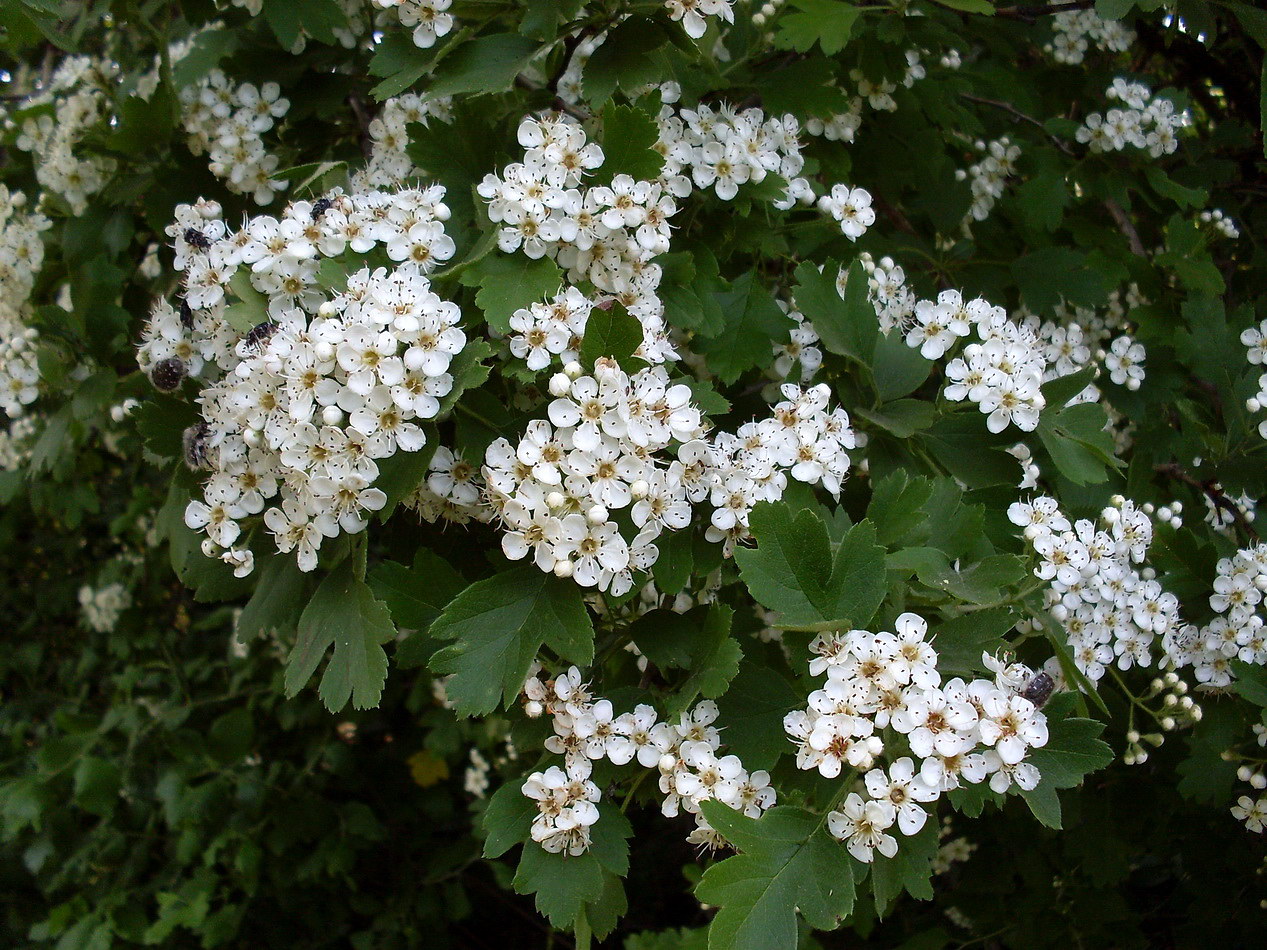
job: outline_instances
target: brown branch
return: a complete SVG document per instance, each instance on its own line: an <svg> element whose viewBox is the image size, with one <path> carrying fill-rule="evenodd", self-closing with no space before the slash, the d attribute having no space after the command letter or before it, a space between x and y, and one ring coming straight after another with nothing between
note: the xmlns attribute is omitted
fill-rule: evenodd
<svg viewBox="0 0 1267 950"><path fill-rule="evenodd" d="M551 106L554 110L568 114L583 121L591 116L565 101L557 95L553 99ZM532 81L521 75L516 77L515 85L520 88L534 92L550 91L545 86Z"/></svg>
<svg viewBox="0 0 1267 950"><path fill-rule="evenodd" d="M1112 197L1103 201L1104 206L1127 239L1131 252L1135 255L1141 257L1147 257L1147 252L1133 223L1122 207Z"/></svg>
<svg viewBox="0 0 1267 950"><path fill-rule="evenodd" d="M901 231L914 236L919 236L917 231L903 213L891 204L883 196L872 192L872 200L875 207Z"/></svg>
<svg viewBox="0 0 1267 950"><path fill-rule="evenodd" d="M1249 538L1256 542L1261 540L1258 533L1246 516L1240 505L1226 495L1216 479L1201 480L1190 474L1177 463L1165 463L1153 466L1155 472L1194 488L1206 496L1216 508L1226 511Z"/></svg>

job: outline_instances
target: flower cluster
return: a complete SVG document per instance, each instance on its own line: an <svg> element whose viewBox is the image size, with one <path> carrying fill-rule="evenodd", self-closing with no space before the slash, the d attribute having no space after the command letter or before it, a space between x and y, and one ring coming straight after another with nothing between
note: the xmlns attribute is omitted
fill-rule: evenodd
<svg viewBox="0 0 1267 950"><path fill-rule="evenodd" d="M1175 152L1178 147L1177 131L1190 123L1187 111L1176 111L1172 100L1154 96L1146 85L1127 81L1118 77L1106 91L1108 99L1122 102L1122 107L1109 109L1105 114L1091 113L1076 133L1077 140L1088 145L1093 152L1120 151L1128 146L1147 151L1154 158Z"/></svg>
<svg viewBox="0 0 1267 950"><path fill-rule="evenodd" d="M528 676L521 696L528 716L551 715L554 734L546 740L547 751L565 756L564 768L556 766L529 775L522 793L536 802L539 813L532 823L531 838L552 853L582 854L591 845L591 829L599 817L600 790L590 779L593 762L605 759L619 767L634 762L659 772L659 788L665 796L661 811L667 817L676 817L682 810L695 816L696 827L687 840L714 848L726 843L699 811L702 801L717 800L754 818L774 804L775 792L765 771L748 772L735 755L721 755L720 731L713 725L719 713L715 703L705 700L680 716L677 722L660 721L654 707L641 703L631 712L617 715L610 700L595 697L575 666L551 679L541 679L539 666Z"/></svg>
<svg viewBox="0 0 1267 950"><path fill-rule="evenodd" d="M1238 550L1233 557L1220 559L1216 567L1217 573L1209 603L1216 615L1210 623L1200 628L1189 625L1176 633L1167 644L1169 658L1178 667L1191 665L1199 683L1215 687L1228 685L1232 681L1231 662L1234 658L1254 665L1267 665L1267 636L1263 619L1257 612L1267 588L1267 544L1258 544L1251 548Z"/></svg>
<svg viewBox="0 0 1267 950"><path fill-rule="evenodd" d="M285 115L289 108L289 100L280 97L280 86L272 81L258 87L249 82L234 86L221 70L215 69L201 83L183 88L180 94L182 121L186 131L190 150L196 155L208 153L210 171L224 181L231 192L251 196L257 204L267 205L287 184L273 177L279 164L277 156L267 153L261 136L273 127L275 120Z"/></svg>
<svg viewBox="0 0 1267 950"><path fill-rule="evenodd" d="M501 438L488 447L483 474L491 504L500 514L504 530L501 548L513 560L531 557L539 569L575 579L578 584L622 594L632 586L632 571L648 569L659 556L653 542L663 529L682 529L690 522L691 463L702 449L703 428L699 411L691 404L689 387L672 383L663 367L647 367L631 376L601 360L592 376L555 375L550 387L556 397L549 407L549 420L533 420L516 446ZM628 508L638 535L626 542L611 514ZM678 445L678 459L666 466L654 457L672 444Z"/></svg>
<svg viewBox="0 0 1267 950"><path fill-rule="evenodd" d="M86 585L80 588L78 595L83 621L88 628L98 633L108 633L114 629L122 612L131 605L131 595L122 583L115 582L96 589Z"/></svg>
<svg viewBox="0 0 1267 950"><path fill-rule="evenodd" d="M1169 655L1168 638L1181 627L1176 596L1164 591L1150 568L1136 569L1144 560L1153 537L1153 523L1146 513L1118 495L1101 513L1098 522L1083 519L1071 524L1052 497L1040 496L1029 502L1012 503L1007 514L1013 524L1021 528L1039 558L1033 574L1047 583L1045 595L1049 612L1065 632L1075 665L1094 683L1104 675L1106 665L1114 662L1122 670L1152 664L1151 644L1160 636Z"/></svg>
<svg viewBox="0 0 1267 950"><path fill-rule="evenodd" d="M854 84L854 92L850 97L847 109L826 119L815 117L807 119L805 129L808 134L822 137L829 141L853 142L862 123L864 107L876 111L895 112L898 104L892 95L897 89L897 85L888 79L870 80L860 69L850 70L850 79ZM900 84L909 89L927 74L921 58L927 51L912 49L905 51L906 67ZM941 59L941 65L947 68L958 68L958 53L953 50Z"/></svg>
<svg viewBox="0 0 1267 950"><path fill-rule="evenodd" d="M793 116L769 117L757 107L739 111L724 102L716 110L704 104L678 111L664 105L659 116L659 140L656 147L666 158L661 177L666 189L678 197L686 197L694 187L711 190L724 201L736 197L740 184L761 182L770 174L777 174L788 182L783 196L772 204L784 211L813 199L813 188L807 179L799 176L805 164L799 140L799 124Z"/></svg>
<svg viewBox="0 0 1267 950"><path fill-rule="evenodd" d="M36 177L44 193L62 197L74 215L84 214L90 197L101 191L116 165L114 159L98 154L77 157L74 149L87 132L107 118L118 66L109 60L86 56L71 56L63 60L51 79L48 89L26 101L24 108L44 106L48 109L24 120L15 144L21 150L31 153Z"/></svg>
<svg viewBox="0 0 1267 950"><path fill-rule="evenodd" d="M956 180L968 180L972 195L972 203L965 221L965 227L969 219L983 222L989 215L995 204L1002 196L1008 179L1016 173L1016 162L1022 150L1007 137L1003 137L989 142L978 141L973 144L976 150L984 154L982 159L965 169L956 169Z"/></svg>
<svg viewBox="0 0 1267 950"><path fill-rule="evenodd" d="M1078 65L1083 62L1087 51L1092 44L1100 51L1113 52L1123 52L1136 40L1134 31L1119 21L1102 19L1093 9L1062 10L1050 18L1055 37L1044 48L1059 64ZM1054 5L1062 0L1049 0Z"/></svg>
<svg viewBox="0 0 1267 950"><path fill-rule="evenodd" d="M0 184L0 285L5 291L0 297L0 407L11 417L19 416L38 395L40 374L36 353L39 332L25 323L25 309L44 259L44 245L40 234L51 226L50 220L40 213L26 211L26 196L21 192L12 192Z"/></svg>
<svg viewBox="0 0 1267 950"><path fill-rule="evenodd" d="M321 540L364 528L367 513L382 508L386 495L374 486L379 462L398 451L417 452L426 442L419 421L434 417L453 385L448 365L466 343L457 306L437 297L425 274L455 250L442 225L449 218L442 187L351 195L332 193L315 203L293 202L279 219L261 215L229 234L214 203L180 207L173 227L178 267L185 272L185 295L179 310L160 300L145 331L138 360L159 389L173 390L188 376L209 378L198 397L202 420L185 433L186 461L194 468L211 470L202 501L190 502L185 523L207 535L204 552L219 555L243 575L253 568L250 550L233 547L242 532L240 522L278 500L263 516L280 552L296 551L301 570L314 569ZM363 268L324 287L318 280L318 258L365 253L381 245L398 267ZM252 297L261 305L244 330L234 324L236 310L250 310ZM226 289L240 300L229 307Z"/></svg>
<svg viewBox="0 0 1267 950"><path fill-rule="evenodd" d="M668 9L671 21L681 21L684 31L693 39L700 39L708 29L707 17L715 17L724 22L733 23L733 0L664 0L664 6Z"/></svg>
<svg viewBox="0 0 1267 950"><path fill-rule="evenodd" d="M770 370L772 377L779 381L809 383L822 365L824 353L818 345L820 338L810 321L793 304L789 306L779 300L779 305L795 323L790 332L789 343L776 343L773 347L774 362ZM799 366L799 374L793 373Z"/></svg>
<svg viewBox="0 0 1267 950"><path fill-rule="evenodd" d="M896 825L903 835L917 834L924 826L929 813L922 807L965 782L977 785L989 776L991 789L1003 794L1015 783L1020 789L1033 789L1041 778L1035 765L1025 761L1028 748L1045 746L1048 736L1046 720L1038 705L1023 695L1034 677L1026 667L987 659L998 672L995 681L954 679L942 684L933 645L926 640L927 622L911 612L898 616L893 633L856 630L819 634L811 644L810 673L828 676L823 686L809 695L807 708L787 713L783 727L797 747L797 767L836 779L846 768L865 771L866 798L851 791L839 809L828 813L828 828L859 861L871 862L875 851L892 858L899 846L889 829ZM875 764L886 751L885 728L903 736L910 753L894 759L886 769ZM1047 696L1030 692L1041 703Z"/></svg>
<svg viewBox="0 0 1267 950"><path fill-rule="evenodd" d="M35 420L29 415L12 420L6 429L0 429L0 472L9 472L18 470L30 460L36 429Z"/></svg>
<svg viewBox="0 0 1267 950"><path fill-rule="evenodd" d="M398 187L408 179L418 177L421 171L414 164L407 152L409 140L408 125L417 123L427 126L432 118L446 123L452 120L451 99L447 97L425 99L413 93L385 100L367 128L370 140L371 154L364 168L358 169L352 176L351 183L354 190L365 191Z"/></svg>
<svg viewBox="0 0 1267 950"><path fill-rule="evenodd" d="M429 48L435 45L438 38L448 35L455 26L455 18L449 11L451 0L372 0L374 7L385 10L395 10L401 24L407 28L412 28L412 38L415 45L420 48Z"/></svg>

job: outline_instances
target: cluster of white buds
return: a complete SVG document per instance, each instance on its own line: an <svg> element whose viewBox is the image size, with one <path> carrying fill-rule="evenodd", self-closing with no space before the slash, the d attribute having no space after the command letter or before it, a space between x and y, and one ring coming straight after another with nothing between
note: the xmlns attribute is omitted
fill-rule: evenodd
<svg viewBox="0 0 1267 950"><path fill-rule="evenodd" d="M686 34L693 39L700 39L708 29L707 17L714 17L726 23L733 23L733 0L664 0L664 5L667 9L671 20L680 21Z"/></svg>
<svg viewBox="0 0 1267 950"><path fill-rule="evenodd" d="M41 233L51 227L51 220L37 212L26 212L26 195L0 184L0 285L5 291L0 297L0 408L10 417L20 416L39 394L40 372L36 352L39 335L36 329L27 325L25 318L27 305L37 276L43 264L45 250Z"/></svg>
<svg viewBox="0 0 1267 950"><path fill-rule="evenodd" d="M1106 91L1107 98L1122 102L1122 107L1110 109L1104 114L1090 113L1076 134L1077 141L1088 145L1093 152L1121 151L1128 146L1147 151L1154 158L1175 152L1178 147L1177 131L1191 123L1187 111L1176 111L1172 101L1162 97L1155 97L1146 85L1130 82L1118 77Z"/></svg>
<svg viewBox="0 0 1267 950"><path fill-rule="evenodd" d="M976 150L983 153L983 158L966 169L956 169L956 180L968 180L972 195L972 203L964 222L966 228L969 220L984 221L989 215L997 201L1002 197L1008 179L1016 174L1016 162L1022 150L1007 137L987 142L977 140L974 144Z"/></svg>
<svg viewBox="0 0 1267 950"><path fill-rule="evenodd" d="M420 48L429 48L435 45L437 39L447 35L453 30L456 20L450 12L451 0L372 0L375 7L385 10L395 10L400 22L404 27L412 29L412 38L415 45Z"/></svg>
<svg viewBox="0 0 1267 950"><path fill-rule="evenodd" d="M407 152L410 124L417 123L427 126L434 119L445 123L452 122L451 101L449 97L426 99L412 93L385 100L368 126L371 153L365 167L358 170L351 176L351 186L356 192L398 187L408 179L418 177L423 173L414 164Z"/></svg>
<svg viewBox="0 0 1267 950"><path fill-rule="evenodd" d="M1200 212L1197 220L1202 224L1210 226L1213 230L1230 239L1235 240L1240 237L1240 231L1234 220L1219 209L1213 209Z"/></svg>
<svg viewBox="0 0 1267 950"><path fill-rule="evenodd" d="M202 501L190 502L185 523L207 535L204 552L221 557L243 575L254 567L250 549L235 547L243 520L264 510L270 499L280 499L263 516L281 552L296 551L300 569L313 570L322 539L363 529L367 515L385 504L385 493L373 487L380 461L399 451L418 451L426 442L419 421L434 417L453 384L448 365L466 343L457 306L438 298L425 274L454 253L442 223L449 218L442 187L349 195L333 192L313 202L292 202L279 219L258 215L230 234L213 203L179 207L169 234L174 238L177 268L184 271L185 295L178 309L160 300L147 326L137 359L159 390L174 391L188 376L199 377L201 421L184 434L186 462L193 468L211 470ZM331 259L336 274L319 278L319 259L354 258L380 246L398 267L363 268L345 277L342 263ZM234 325L242 311L256 324Z"/></svg>
<svg viewBox="0 0 1267 950"><path fill-rule="evenodd" d="M23 108L46 107L39 114L25 119L15 142L18 149L31 153L36 178L45 194L59 196L76 216L86 212L89 198L101 191L116 166L114 159L98 154L79 156L74 152L86 133L110 117L110 97L114 94L117 65L106 59L84 56L72 56L64 60L54 75L49 87L23 103Z"/></svg>
<svg viewBox="0 0 1267 950"><path fill-rule="evenodd" d="M280 86L272 81L258 87L250 82L234 86L221 70L215 69L200 83L183 88L180 94L182 117L190 150L196 155L208 153L210 171L224 181L230 192L251 196L257 204L266 205L286 186L286 182L273 178L279 163L277 156L266 152L262 137L289 108L289 100L280 97Z"/></svg>
<svg viewBox="0 0 1267 950"><path fill-rule="evenodd" d="M99 633L108 633L114 629L122 613L131 603L131 594L122 583L114 582L95 589L87 584L80 588L78 595L83 621L88 628Z"/></svg>
<svg viewBox="0 0 1267 950"><path fill-rule="evenodd" d="M682 810L695 816L696 827L687 840L714 848L726 844L700 812L699 803L715 799L754 818L774 804L775 794L766 771L747 772L736 755L718 755L721 749L720 731L713 725L719 713L715 703L705 700L680 716L677 722L661 721L652 705L640 704L633 711L617 715L610 700L595 697L576 666L552 679L542 679L540 667L535 665L525 683L521 699L528 717L551 716L554 734L545 741L547 751L565 756L564 767L555 766L528 776L522 793L537 802L539 813L532 823L531 837L548 851L581 854L591 846L591 827L597 822L600 791L590 780L593 761L605 759L620 767L635 761L642 767L659 771L659 788L665 796L661 811L667 817L676 817Z"/></svg>
<svg viewBox="0 0 1267 950"><path fill-rule="evenodd" d="M1145 376L1144 361L1146 354L1144 347L1128 335L1123 334L1112 341L1110 348L1103 356L1104 365L1109 371L1111 381L1116 384L1123 385L1130 391L1138 391Z"/></svg>
<svg viewBox="0 0 1267 950"><path fill-rule="evenodd" d="M702 103L693 110L662 107L659 119L659 140L655 148L666 158L660 179L668 191L678 197L686 197L694 188L711 189L718 198L729 200L735 199L741 184L763 182L768 174L777 174L788 182L782 197L772 203L782 211L812 201L814 194L810 181L800 176L804 163L799 137L799 124L794 116L768 117L758 107L739 111L723 102L716 110Z"/></svg>
<svg viewBox="0 0 1267 950"><path fill-rule="evenodd" d="M1014 502L1007 512L1012 524L1021 527L1039 559L1033 575L1047 583L1046 600L1049 612L1064 630L1076 666L1094 683L1104 675L1106 665L1115 661L1121 670L1152 664L1151 644L1159 635L1165 640L1180 629L1178 598L1164 591L1150 568L1136 569L1144 561L1153 537L1153 523L1144 511L1119 495L1101 512L1098 523L1084 518L1071 525L1053 498L1041 495L1029 503Z"/></svg>
<svg viewBox="0 0 1267 950"><path fill-rule="evenodd" d="M1104 52L1123 52L1136 40L1134 31L1119 21L1102 19L1093 9L1076 9L1057 12L1050 18L1055 37L1043 47L1059 64L1078 65L1082 63L1090 46ZM1059 4L1063 0L1049 0L1053 4Z"/></svg>
<svg viewBox="0 0 1267 950"><path fill-rule="evenodd" d="M787 713L783 727L797 747L797 767L836 779L847 768L865 772L866 798L851 791L839 809L828 813L828 828L859 861L872 862L874 850L893 858L899 843L889 831L895 824L903 835L914 835L922 829L929 815L923 807L964 782L977 784L989 777L991 789L1002 795L1015 783L1020 789L1034 789L1041 777L1035 765L1025 761L1028 748L1045 746L1048 738L1047 721L1040 709L1055 685L1046 673L1034 675L1027 667L984 657L997 678L942 682L933 645L926 640L927 621L911 612L898 616L894 632L857 630L819 634L811 644L810 673L828 676L823 686L810 694L807 708ZM886 769L875 764L886 753L885 729L903 736L910 753L894 759Z"/></svg>
<svg viewBox="0 0 1267 950"><path fill-rule="evenodd" d="M1168 525L1172 529L1177 530L1183 526L1182 514L1185 507L1181 501L1176 500L1157 508L1150 502L1140 507L1147 514L1155 518L1159 523Z"/></svg>

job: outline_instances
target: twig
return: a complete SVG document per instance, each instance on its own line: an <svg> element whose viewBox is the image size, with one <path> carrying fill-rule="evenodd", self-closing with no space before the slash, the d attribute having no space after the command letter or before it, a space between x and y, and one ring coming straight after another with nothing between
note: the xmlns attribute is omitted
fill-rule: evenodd
<svg viewBox="0 0 1267 950"><path fill-rule="evenodd" d="M1055 3L1043 6L1019 6L995 9L995 15L1000 17L1020 19L1033 19L1040 16L1053 15L1063 12L1070 12L1088 9L1095 5L1095 0L1068 0L1068 2Z"/></svg>
<svg viewBox="0 0 1267 950"><path fill-rule="evenodd" d="M1258 542L1260 538L1256 530L1246 517L1245 513L1237 503L1226 495L1215 479L1201 480L1190 474L1177 463L1165 463L1154 466L1155 472L1193 487L1205 495L1219 509L1227 511L1238 526L1254 541Z"/></svg>
<svg viewBox="0 0 1267 950"><path fill-rule="evenodd" d="M918 232L902 212L890 203L881 195L873 193L872 198L873 203L880 212L893 223L898 230L914 236L918 236Z"/></svg>
<svg viewBox="0 0 1267 950"><path fill-rule="evenodd" d="M987 98L968 93L960 92L960 97L970 101L998 108L1012 115L1016 120L1026 122L1045 132L1056 146L1067 155L1074 154L1067 144L1057 136L1048 133L1043 123L1039 120L1019 110L1012 104L1004 101Z"/></svg>
<svg viewBox="0 0 1267 950"><path fill-rule="evenodd" d="M1135 256L1146 257L1146 250L1134 225L1122 207L1112 197L1103 201L1104 206L1127 239L1131 251Z"/></svg>
<svg viewBox="0 0 1267 950"><path fill-rule="evenodd" d="M358 95L354 93L349 95L347 100L360 129L360 142L362 151L367 160L372 154L372 141L369 131L372 119L367 112L364 104Z"/></svg>

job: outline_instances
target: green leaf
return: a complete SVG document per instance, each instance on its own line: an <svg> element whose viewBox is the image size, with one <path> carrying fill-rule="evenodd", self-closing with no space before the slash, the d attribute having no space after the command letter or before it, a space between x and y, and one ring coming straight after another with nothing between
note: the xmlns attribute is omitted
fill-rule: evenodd
<svg viewBox="0 0 1267 950"><path fill-rule="evenodd" d="M336 0L305 0L298 2L291 0L263 0L263 15L283 48L289 50L296 44L301 32L326 44L336 44L335 28L347 28L347 20L342 8Z"/></svg>
<svg viewBox="0 0 1267 950"><path fill-rule="evenodd" d="M623 367L628 367L633 354L643 343L643 325L617 302L613 302L605 309L599 307L592 310L587 320L579 353L581 366L592 369L595 361L601 357L613 358Z"/></svg>
<svg viewBox="0 0 1267 950"><path fill-rule="evenodd" d="M826 55L834 55L843 49L851 36L854 25L862 11L855 6L836 0L791 0L790 6L795 7L795 12L784 13L778 20L778 30L775 36L775 45L781 48L790 48L805 54L817 42Z"/></svg>
<svg viewBox="0 0 1267 950"><path fill-rule="evenodd" d="M522 793L522 779L512 779L507 781L492 794L481 820L481 826L486 834L482 853L484 857L491 859L499 857L516 845L529 841L531 823L538 813L536 803Z"/></svg>
<svg viewBox="0 0 1267 950"><path fill-rule="evenodd" d="M395 561L385 561L375 566L369 575L368 581L375 594L388 606L394 621L399 628L412 631L398 644L394 659L397 667L408 668L425 664L430 654L431 639L427 630L443 609L466 585L464 579L436 553L424 547L419 547L409 568Z"/></svg>
<svg viewBox="0 0 1267 950"><path fill-rule="evenodd" d="M726 692L718 701L720 712L719 719L728 725L725 735L727 751L739 756L749 770L772 769L784 752L791 752L793 747L783 727L784 716L791 710L804 707L804 700L780 673L753 659L744 660Z"/></svg>
<svg viewBox="0 0 1267 950"><path fill-rule="evenodd" d="M892 859L875 854L871 869L871 885L877 915L883 916L893 901L905 891L918 899L927 900L933 898L932 879L932 862L939 846L939 828L935 820L927 822L921 831L914 835L900 837L898 853Z"/></svg>
<svg viewBox="0 0 1267 950"><path fill-rule="evenodd" d="M1151 186L1158 194L1173 199L1180 207L1195 208L1201 208L1205 206L1208 200L1208 193L1205 189L1184 187L1172 179L1158 166L1150 164L1145 167L1145 176Z"/></svg>
<svg viewBox="0 0 1267 950"><path fill-rule="evenodd" d="M1039 787L1032 792L1022 793L1038 818L1045 823L1058 822L1051 827L1059 827L1060 817L1058 803L1053 807L1049 793L1057 789L1071 788L1081 784L1085 775L1107 766L1114 758L1112 749L1098 738L1105 725L1095 720L1079 718L1055 719L1048 716L1049 738L1045 746L1030 750L1026 760L1039 769L1041 776ZM1033 793L1045 788L1039 796Z"/></svg>
<svg viewBox="0 0 1267 950"><path fill-rule="evenodd" d="M927 513L922 509L933 493L933 483L930 479L921 477L910 478L903 470L897 470L874 483L872 498L868 505L866 516L876 527L876 537L880 544L891 547L901 542L903 546L909 546L926 533L917 533L927 520Z"/></svg>
<svg viewBox="0 0 1267 950"><path fill-rule="evenodd" d="M1115 458L1115 443L1112 435L1104 429L1108 417L1099 403L1085 403L1061 409L1056 413L1045 412L1042 416L1037 431L1040 439L1060 473L1078 485L1095 484L1105 481L1108 477L1107 468L1120 467L1121 463Z"/></svg>
<svg viewBox="0 0 1267 950"><path fill-rule="evenodd" d="M901 439L906 439L918 432L930 428L936 420L936 413L931 403L915 399L900 399L871 411L859 405L853 410L856 414Z"/></svg>
<svg viewBox="0 0 1267 950"><path fill-rule="evenodd" d="M510 332L509 320L516 310L528 307L532 303L545 301L558 293L564 277L557 264L545 256L535 261L519 254L509 255L494 254L483 259L474 270L463 275L463 283L467 283L468 274L477 282L480 288L476 295L476 303L484 313L490 328L504 335Z"/></svg>
<svg viewBox="0 0 1267 950"><path fill-rule="evenodd" d="M376 100L381 101L401 94L429 72L437 52L436 48L421 49L413 43L410 31L394 31L386 34L377 46L368 67L369 74L383 79L369 91Z"/></svg>
<svg viewBox="0 0 1267 950"><path fill-rule="evenodd" d="M380 521L384 521L394 512L395 508L419 486L426 477L430 463L438 444L436 433L433 426L424 426L428 442L416 452L400 451L378 462L379 474L373 486L386 493L387 501L378 514ZM454 361L454 365L465 354L465 350Z"/></svg>
<svg viewBox="0 0 1267 950"><path fill-rule="evenodd" d="M875 543L875 526L865 520L851 527L834 552L821 517L807 508L794 513L786 502L758 504L750 515L750 529L757 542L757 548L736 548L735 555L743 580L757 601L779 614L779 623L791 626L813 625L824 629L842 624L862 629L882 602L886 588L884 549Z"/></svg>
<svg viewBox="0 0 1267 950"><path fill-rule="evenodd" d="M744 371L771 363L771 344L788 341L793 322L779 307L770 292L758 283L755 271L749 271L735 280L728 291L713 294L723 313L723 326L718 334L706 339L697 337L695 350L706 356L708 368L726 384L733 383Z"/></svg>
<svg viewBox="0 0 1267 950"><path fill-rule="evenodd" d="M797 266L795 273L796 285L794 294L797 307L812 324L825 346L830 352L850 357L869 367L880 335L879 326L874 308L867 298L867 276L859 260L850 265L843 300L836 288L836 275L840 265L829 259L821 272L816 265L807 261Z"/></svg>
<svg viewBox="0 0 1267 950"><path fill-rule="evenodd" d="M709 947L730 950L766 950L797 947L797 911L816 929L831 930L853 909L855 886L851 861L843 846L824 830L825 819L797 807L775 806L758 819L751 819L717 801L706 801L700 807L710 823L737 846L741 852L708 868L695 891L699 900L719 907L709 929Z"/></svg>
<svg viewBox="0 0 1267 950"><path fill-rule="evenodd" d="M945 670L966 673L976 672L982 669L982 652L994 653L1004 645L1004 637L1014 628L1017 616L1012 608L1000 607L960 615L944 622L932 626L932 639L939 656L939 666Z"/></svg>
<svg viewBox="0 0 1267 950"><path fill-rule="evenodd" d="M479 37L460 45L436 67L433 79L427 93L429 98L466 95L475 96L506 91L539 50L538 43L517 34L505 33Z"/></svg>
<svg viewBox="0 0 1267 950"><path fill-rule="evenodd" d="M73 774L74 794L75 803L88 812L104 817L110 814L118 800L122 777L119 765L114 761L94 756L85 756L78 761Z"/></svg>
<svg viewBox="0 0 1267 950"><path fill-rule="evenodd" d="M641 109L608 103L603 111L602 149L605 157L604 164L595 172L593 184L608 184L617 174L626 174L638 180L651 180L659 175L664 163L664 157L653 149L659 138L659 130L655 118Z"/></svg>
<svg viewBox="0 0 1267 950"><path fill-rule="evenodd" d="M922 356L918 350L907 346L901 333L896 331L887 334L880 334L877 339L872 364L872 374L877 392L882 402L889 402L909 394L923 384L930 374L934 363Z"/></svg>
<svg viewBox="0 0 1267 950"><path fill-rule="evenodd" d="M1249 664L1237 659L1233 659L1231 665L1236 678L1231 685L1232 691L1255 705L1262 707L1267 707L1267 669L1261 666Z"/></svg>
<svg viewBox="0 0 1267 950"><path fill-rule="evenodd" d="M837 72L835 63L821 56L814 57L762 71L754 82L761 95L763 108L772 114L792 113L801 117L816 116L826 119L849 110L850 100L843 90L833 85Z"/></svg>
<svg viewBox="0 0 1267 950"><path fill-rule="evenodd" d="M632 94L641 87L661 79L666 68L662 51L670 42L669 35L660 23L640 16L630 16L612 29L584 66L582 81L584 96L593 108L598 109L610 98L618 86L627 94Z"/></svg>
<svg viewBox="0 0 1267 950"><path fill-rule="evenodd" d="M387 659L382 644L394 638L396 632L386 605L376 599L370 587L354 574L353 558L348 557L322 581L299 619L297 640L288 660L285 675L285 689L287 697L293 697L304 687L331 646L335 649L320 682L319 694L326 708L332 712L341 711L350 698L355 709L367 709L378 705L387 676Z"/></svg>
<svg viewBox="0 0 1267 950"><path fill-rule="evenodd" d="M1070 248L1060 247L1046 247L1017 258L1011 264L1011 270L1025 303L1036 313L1048 314L1063 300L1082 307L1098 307L1106 304L1110 287L1102 271L1090 263L1086 255Z"/></svg>
<svg viewBox="0 0 1267 950"><path fill-rule="evenodd" d="M549 853L533 841L526 843L512 884L517 894L535 894L536 908L557 928L570 929L586 904L600 901L604 890L604 871L621 877L628 871L628 836L633 833L628 822L617 810L605 803L600 806L600 820L592 827L593 843L590 850L578 856Z"/></svg>
<svg viewBox="0 0 1267 950"><path fill-rule="evenodd" d="M698 696L715 699L724 693L737 673L743 656L739 643L730 636L734 610L722 604L713 604L709 608L691 653L691 673L686 681L670 700L670 714L684 710Z"/></svg>
<svg viewBox="0 0 1267 950"><path fill-rule="evenodd" d="M453 641L433 655L430 668L439 675L452 674L446 689L456 709L462 715L488 715L502 702L509 707L520 691L531 663L544 643L567 661L586 666L593 658L593 626L576 583L562 580L525 564L473 584L452 600L431 627L432 638Z"/></svg>
<svg viewBox="0 0 1267 950"><path fill-rule="evenodd" d="M968 13L974 13L992 16L995 12L994 4L988 0L934 0L932 1L950 9Z"/></svg>
<svg viewBox="0 0 1267 950"><path fill-rule="evenodd" d="M1055 231L1060 225L1070 194L1063 171L1049 167L1022 184L1017 190L1017 203L1028 226L1050 232Z"/></svg>
<svg viewBox="0 0 1267 950"><path fill-rule="evenodd" d="M289 554L275 554L263 559L255 590L239 616L236 635L239 642L247 643L256 638L273 633L283 638L294 631L305 602L308 588L308 576L299 570L295 557Z"/></svg>

